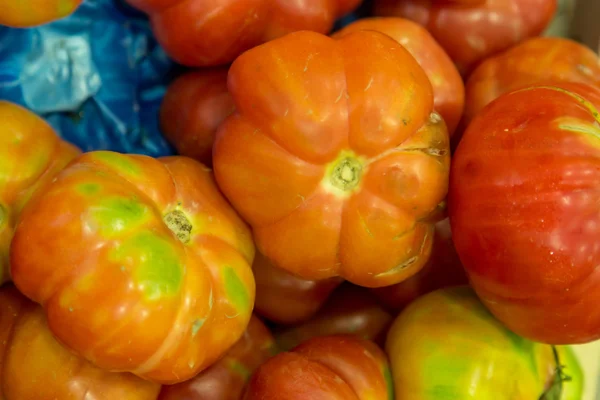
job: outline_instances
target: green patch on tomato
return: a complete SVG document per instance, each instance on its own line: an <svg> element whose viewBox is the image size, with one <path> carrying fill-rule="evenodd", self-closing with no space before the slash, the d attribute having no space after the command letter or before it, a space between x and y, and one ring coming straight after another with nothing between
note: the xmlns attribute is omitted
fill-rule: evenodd
<svg viewBox="0 0 600 400"><path fill-rule="evenodd" d="M148 206L140 202L136 196L128 197L115 196L103 198L99 204L91 207L90 212L92 217L96 223L101 234L108 237L112 237L120 233L134 229L139 227L148 220L151 212Z"/></svg>
<svg viewBox="0 0 600 400"><path fill-rule="evenodd" d="M233 359L228 362L228 366L230 370L236 373L241 376L244 382L248 381L251 375L251 371L247 368L243 364L236 360Z"/></svg>
<svg viewBox="0 0 600 400"><path fill-rule="evenodd" d="M98 151L94 153L94 157L102 162L118 171L123 173L127 175L139 175L140 171L139 167L136 163L132 161L130 157L126 155L120 153L108 151Z"/></svg>
<svg viewBox="0 0 600 400"><path fill-rule="evenodd" d="M101 188L100 184L96 183L85 183L77 186L77 191L82 194L87 196L91 196L95 195L99 193Z"/></svg>
<svg viewBox="0 0 600 400"><path fill-rule="evenodd" d="M227 297L238 311L241 313L246 313L251 308L249 294L244 284L232 267L226 266L222 273Z"/></svg>
<svg viewBox="0 0 600 400"><path fill-rule="evenodd" d="M383 369L383 373L386 385L387 396L388 400L392 400L395 398L395 394L393 380L391 372L391 370L388 365L384 365Z"/></svg>

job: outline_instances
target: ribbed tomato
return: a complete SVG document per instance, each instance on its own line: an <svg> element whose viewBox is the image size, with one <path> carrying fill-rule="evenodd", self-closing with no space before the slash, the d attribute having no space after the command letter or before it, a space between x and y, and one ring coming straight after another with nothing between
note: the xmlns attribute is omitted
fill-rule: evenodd
<svg viewBox="0 0 600 400"><path fill-rule="evenodd" d="M0 25L4 25L15 28L25 28L32 27L44 24L66 17L71 14L79 7L83 0L29 0L25 1L17 0L0 0Z"/></svg>

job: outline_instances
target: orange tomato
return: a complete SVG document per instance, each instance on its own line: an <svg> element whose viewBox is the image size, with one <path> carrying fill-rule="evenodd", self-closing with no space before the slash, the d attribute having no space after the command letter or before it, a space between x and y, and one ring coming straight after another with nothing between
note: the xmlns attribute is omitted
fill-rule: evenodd
<svg viewBox="0 0 600 400"><path fill-rule="evenodd" d="M50 399L73 400L156 400L160 389L160 385L143 380L128 373L113 373L100 369L65 349L54 337L48 327L43 309L23 296L14 286L7 284L0 289L0 397L4 400L31 400Z"/></svg>
<svg viewBox="0 0 600 400"><path fill-rule="evenodd" d="M369 18L361 19L348 25L333 35L335 37L340 37L349 33L361 30L375 30L388 35L397 41L409 51L426 73L433 87L435 109L444 119L451 137L457 126L463 112L465 97L465 90L462 78L452 61L442 48L425 28L414 22L406 19L390 17L391 18Z"/></svg>
<svg viewBox="0 0 600 400"><path fill-rule="evenodd" d="M255 290L251 267L254 256L254 247L249 229L217 190L211 171L192 159L179 156L156 159L146 156L97 151L83 154L65 169L29 202L21 214L11 246L11 271L16 286L28 297L44 306L50 328L57 338L76 353L104 369L126 371L157 382L170 384L190 379L220 358L242 335L251 316Z"/></svg>
<svg viewBox="0 0 600 400"><path fill-rule="evenodd" d="M34 192L51 181L55 175L81 152L76 147L60 139L49 124L32 112L16 104L5 101L0 101L0 284L10 280L9 271L9 247L13 236L15 223L22 209Z"/></svg>
<svg viewBox="0 0 600 400"><path fill-rule="evenodd" d="M71 14L79 7L83 0L0 0L0 25L4 25L15 28L25 28L32 27L44 24L66 17Z"/></svg>
<svg viewBox="0 0 600 400"><path fill-rule="evenodd" d="M335 39L313 32L296 32L247 51L234 62L229 71L229 88L237 109L219 128L213 150L213 163L219 187L252 228L258 249L276 266L304 279L317 280L339 276L361 286L381 287L403 281L420 270L430 254L434 223L429 218L446 196L450 156L447 129L441 117L434 112L432 87L427 76L411 54L396 41L379 32L360 31Z"/></svg>

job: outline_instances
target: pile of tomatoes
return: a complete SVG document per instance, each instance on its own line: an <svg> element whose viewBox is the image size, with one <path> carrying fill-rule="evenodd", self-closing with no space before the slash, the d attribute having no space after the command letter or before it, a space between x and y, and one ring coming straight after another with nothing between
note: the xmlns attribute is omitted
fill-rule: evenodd
<svg viewBox="0 0 600 400"><path fill-rule="evenodd" d="M540 36L556 12L556 0L375 0L369 15L333 32L334 21L361 6L360 0L127 0L149 16L157 39L172 58L190 69L171 84L160 112L161 129L180 155L160 158L101 150L83 152L63 140L43 119L19 105L0 100L0 329L0 398L7 400L277 400L458 400L582 400L584 373L570 346L600 340L600 61L595 52L573 40ZM0 24L26 28L71 14L81 2L0 0Z"/></svg>

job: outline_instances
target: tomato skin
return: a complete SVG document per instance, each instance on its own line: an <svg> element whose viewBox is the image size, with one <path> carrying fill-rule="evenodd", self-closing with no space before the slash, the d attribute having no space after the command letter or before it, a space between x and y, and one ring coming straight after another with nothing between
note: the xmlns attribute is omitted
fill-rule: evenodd
<svg viewBox="0 0 600 400"><path fill-rule="evenodd" d="M15 28L26 28L38 26L44 24L66 17L71 14L79 7L83 0L30 0L26 1L4 0L0 0L0 9L2 12L0 15L0 25L3 25Z"/></svg>
<svg viewBox="0 0 600 400"><path fill-rule="evenodd" d="M0 397L4 400L29 400L50 399L83 400L87 399L108 400L118 399L127 400L156 400L160 389L160 385L143 380L128 373L113 373L100 369L65 349L53 336L47 325L42 308L25 297L10 283L0 288Z"/></svg>
<svg viewBox="0 0 600 400"><path fill-rule="evenodd" d="M511 332L492 316L468 286L459 286L435 291L421 297L409 305L393 322L387 337L386 352L390 360L393 375L396 398L416 400L462 399L467 400L525 400L538 399L553 385L557 366L552 346L527 340Z"/></svg>
<svg viewBox="0 0 600 400"><path fill-rule="evenodd" d="M317 280L339 276L360 286L380 287L396 283L410 277L422 267L430 253L433 224L428 218L446 196L449 165L448 134L442 119L433 110L433 94L428 78L411 54L391 38L378 32L361 31L336 39L312 32L296 32L249 50L238 58L230 68L228 86L238 110L219 127L213 149L213 163L219 187L252 228L257 247L276 266L304 279Z"/></svg>
<svg viewBox="0 0 600 400"><path fill-rule="evenodd" d="M9 272L9 249L14 231L15 223L22 209L34 192L50 182L56 174L66 166L73 159L80 154L80 150L60 138L49 124L35 114L22 106L9 102L0 100L0 285L10 279Z"/></svg>
<svg viewBox="0 0 600 400"><path fill-rule="evenodd" d="M253 371L278 351L271 333L267 327L257 317L253 315L244 334L236 344L229 350L225 356L205 371L188 381L172 385L163 386L158 400L239 400L243 393L244 388Z"/></svg>
<svg viewBox="0 0 600 400"><path fill-rule="evenodd" d="M463 124L466 128L471 120L488 104L502 94L524 87L545 81L567 81L578 82L600 86L600 59L591 49L570 39L547 37L538 37L527 40L516 46L502 53L484 60L474 71L470 76L466 85L467 97Z"/></svg>
<svg viewBox="0 0 600 400"><path fill-rule="evenodd" d="M160 122L162 131L166 138L176 149L179 154L193 158L208 166L212 166L212 149L215 133L219 125L234 109L233 101L227 89L227 68L222 68L188 72L177 78L168 88L161 105L160 114Z"/></svg>
<svg viewBox="0 0 600 400"><path fill-rule="evenodd" d="M209 366L226 352L242 335L251 316L255 287L251 269L254 253L251 232L218 191L210 170L192 159L179 156L156 159L146 156L97 151L83 154L59 174L56 179L28 203L22 213L11 246L11 270L14 282L21 292L44 307L52 331L58 339L78 354L107 370L128 371L147 379L169 384L189 379Z"/></svg>
<svg viewBox="0 0 600 400"><path fill-rule="evenodd" d="M528 38L541 34L554 16L557 6L557 0L487 0L482 4L469 7L459 4L432 4L432 0L375 0L374 14L381 16L397 16L407 18L425 26L453 60L463 76L467 77L477 64L486 58L507 49Z"/></svg>
<svg viewBox="0 0 600 400"><path fill-rule="evenodd" d="M281 353L269 360L257 369L250 380L243 400L302 400L306 399L317 400L367 400L374 399L393 400L393 388L390 380L391 375L385 353L373 342L352 336L340 335L316 337L305 342L288 352Z"/></svg>
<svg viewBox="0 0 600 400"><path fill-rule="evenodd" d="M354 335L364 339L371 340L378 344L383 344L387 329L392 321L392 315L381 306L369 289L359 287L348 283L344 283L334 291L328 300L313 318L303 323L289 327L281 327L274 332L278 345L282 350L287 351L312 338L319 336L339 335L343 334Z"/></svg>
<svg viewBox="0 0 600 400"><path fill-rule="evenodd" d="M426 29L414 22L407 19L391 17L389 18L362 18L348 25L332 36L338 37L361 30L374 30L388 35L397 41L411 53L426 73L432 85L434 94L434 103L436 111L443 117L448 129L448 134L452 137L463 112L465 97L465 90L462 78L452 61L441 47Z"/></svg>
<svg viewBox="0 0 600 400"><path fill-rule="evenodd" d="M129 4L149 14L155 36L167 53L175 60L184 65L202 67L224 65L231 62L243 52L260 44L296 31L309 30L326 34L331 30L336 19L350 12L360 4L361 0L307 0L299 2L291 2L287 0L127 0Z"/></svg>
<svg viewBox="0 0 600 400"><path fill-rule="evenodd" d="M600 285L600 249L596 243L600 220L595 198L600 178L598 114L600 106L600 89L582 83L560 83L517 90L500 96L475 117L458 146L453 160L449 196L449 213L455 246L474 288L484 303L496 317L517 334L536 341L553 344L585 343L600 338L600 311L596 306L600 297L595 288Z"/></svg>
<svg viewBox="0 0 600 400"><path fill-rule="evenodd" d="M271 322L284 325L297 324L309 320L323 305L327 300L332 292L344 281L337 277L320 280L306 280L293 275L284 270L276 267L264 256L258 252L253 263L253 269L256 285L255 312Z"/></svg>

